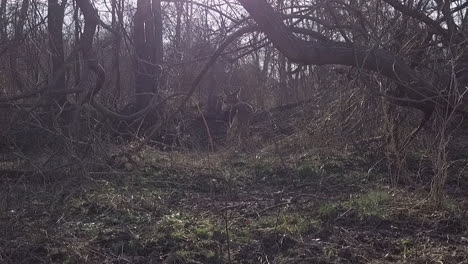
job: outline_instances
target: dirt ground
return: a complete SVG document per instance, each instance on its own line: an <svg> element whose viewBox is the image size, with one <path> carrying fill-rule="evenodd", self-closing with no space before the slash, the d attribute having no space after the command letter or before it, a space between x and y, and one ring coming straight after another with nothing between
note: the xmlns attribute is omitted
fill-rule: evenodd
<svg viewBox="0 0 468 264"><path fill-rule="evenodd" d="M145 151L140 162L140 169L91 172L85 177L36 176L33 181L25 175L21 181L2 178L2 208L0 220L0 263L468 263L468 232L466 174L457 181L450 181L448 188L449 192L442 208L434 208L427 199L429 186L416 183L409 187L392 188L388 186L384 167L375 166L370 170L371 163L353 153L328 153L318 150L309 150L299 154L278 156L271 152L244 153L229 151L214 153L195 153Z"/></svg>
<svg viewBox="0 0 468 264"><path fill-rule="evenodd" d="M8 171L8 162L3 162L0 189L0 263L264 263L291 264L312 263L468 263L468 173L462 166L468 159L466 145L455 142L458 149L451 152L453 162L446 188L447 194L441 206L437 207L428 199L431 186L431 166L427 154L409 150L405 154L405 174L412 181L390 188L387 163L379 146L367 148L368 144L347 144L337 129L323 129L328 122L310 121L310 116L301 118L300 113L311 113L308 109L295 108L279 110L280 116L266 126L260 122L254 123L252 149L248 152L219 148L214 151L159 151L149 147L131 162L124 162L117 166L83 166L78 169L62 169L52 173L26 168L26 164L35 164L24 157L15 170ZM268 119L259 115L258 121ZM22 174L15 173L24 166ZM50 159L41 163L53 164Z"/></svg>

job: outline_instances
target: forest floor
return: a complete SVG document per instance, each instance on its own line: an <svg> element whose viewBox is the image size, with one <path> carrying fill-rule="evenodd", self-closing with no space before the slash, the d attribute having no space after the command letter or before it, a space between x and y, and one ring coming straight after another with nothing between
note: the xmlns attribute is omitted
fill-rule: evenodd
<svg viewBox="0 0 468 264"><path fill-rule="evenodd" d="M139 170L89 173L88 177L65 177L60 180L12 184L3 179L2 188L4 209L0 215L0 263L468 263L468 189L462 183L468 181L466 173L456 181L449 182L448 194L441 208L435 209L427 199L430 185L389 188L384 169L372 168L366 158L344 151L317 150L279 156L270 151L247 154L230 151L215 153L169 153L149 151L143 153L142 165Z"/></svg>
<svg viewBox="0 0 468 264"><path fill-rule="evenodd" d="M15 177L0 174L0 263L246 263L274 263L278 264L329 263L468 263L468 172L462 168L451 170L446 188L447 194L441 206L437 207L429 201L431 166L426 154L407 152L404 172L413 182L395 187L389 187L388 168L379 146L372 150L361 148L367 144L351 144L332 142L334 138L344 138L332 134L334 130L327 131L317 121L310 121L310 117L301 118L297 113L311 113L306 109L278 109L282 117L277 119L273 125L275 132L267 126L263 129L257 125L253 129L256 142L249 153L221 149L215 152L190 151L164 152L146 148L135 163L118 169L91 170L84 173L51 174L19 175ZM468 149L450 151L456 155L452 167L468 162ZM259 121L268 119L259 115ZM456 141L455 146L465 146Z"/></svg>

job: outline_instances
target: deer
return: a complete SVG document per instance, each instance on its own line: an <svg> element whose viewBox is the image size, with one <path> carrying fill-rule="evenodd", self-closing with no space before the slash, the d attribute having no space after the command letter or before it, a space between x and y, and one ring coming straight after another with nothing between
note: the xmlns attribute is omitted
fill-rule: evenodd
<svg viewBox="0 0 468 264"><path fill-rule="evenodd" d="M234 92L226 92L224 89L224 95L222 103L222 111L228 111L229 115L229 126L227 132L227 141L231 143L233 139L236 139L238 144L242 147L247 147L247 139L249 136L250 121L251 121L254 111L253 106L247 103L240 100L239 95L241 90L240 88Z"/></svg>

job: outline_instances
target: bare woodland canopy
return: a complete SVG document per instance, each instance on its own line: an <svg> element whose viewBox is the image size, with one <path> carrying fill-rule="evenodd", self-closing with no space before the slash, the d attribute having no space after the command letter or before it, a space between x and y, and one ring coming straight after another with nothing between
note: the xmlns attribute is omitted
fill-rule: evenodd
<svg viewBox="0 0 468 264"><path fill-rule="evenodd" d="M433 110L436 105L454 108L467 85L466 16L466 1L338 1L292 2L241 1L237 2L207 1L192 2L188 1L102 1L12 1L2 0L1 10L2 102L16 102L30 98L42 97L42 104L64 106L66 94L73 95L73 104L79 108L85 101L97 105L114 103L123 98L129 102L135 92L139 107L149 104L148 93L160 94L161 98L176 92L188 92L198 72L188 65L201 65L220 47L218 54L223 54L215 67L211 83L204 85L202 101L226 86L246 86L246 79L233 75L258 74L249 79L270 78L268 85L277 85L273 91L263 82L250 85L249 96L263 107L275 105L273 98L292 94L281 90L308 89L304 87L290 87L293 78L306 82L311 90L313 69L303 65L344 65L375 72L394 81L374 92L384 94L390 90L395 103L420 109L426 112ZM301 66L294 77L282 76L286 70ZM290 102L302 97L284 99ZM270 48L272 44L281 54ZM294 92L307 94L306 90Z"/></svg>

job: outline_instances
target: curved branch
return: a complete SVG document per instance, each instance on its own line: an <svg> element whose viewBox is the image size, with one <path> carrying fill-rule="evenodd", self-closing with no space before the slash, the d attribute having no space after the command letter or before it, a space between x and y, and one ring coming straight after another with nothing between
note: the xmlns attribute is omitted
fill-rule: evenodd
<svg viewBox="0 0 468 264"><path fill-rule="evenodd" d="M259 26L278 49L293 62L305 65L317 65L336 64L361 67L365 69L377 72L393 80L398 84L400 89L405 92L409 99L414 100L414 102L411 106L425 112L432 111L436 105L437 99L425 100L428 98L438 98L435 87L421 77L398 57L387 51L379 49L368 49L356 47L346 43L336 42L330 43L308 42L297 38L289 28L285 26L281 18L265 0L238 0L255 20Z"/></svg>
<svg viewBox="0 0 468 264"><path fill-rule="evenodd" d="M154 95L150 102L146 107L142 109L137 112L130 115L123 115L112 111L107 108L95 100L92 101L92 105L102 114L107 117L124 121L129 121L137 119L152 111L153 110L158 108L163 105L169 100L176 97L187 95L184 93L178 93L169 96L160 101L158 101L158 97Z"/></svg>
<svg viewBox="0 0 468 264"><path fill-rule="evenodd" d="M444 39L449 40L450 35L448 31L440 26L437 22L425 15L419 12L418 11L405 6L402 4L397 0L384 0L386 3L390 5L403 14L413 18L424 23L433 29L437 34L441 35Z"/></svg>
<svg viewBox="0 0 468 264"><path fill-rule="evenodd" d="M218 10L212 6L197 2L193 1L181 0L162 0L165 2L173 3L180 2L185 3L189 3L200 6L204 8L206 8L214 12L219 14L219 15L224 17L232 21L233 22L240 22L236 19L226 14L225 12Z"/></svg>
<svg viewBox="0 0 468 264"><path fill-rule="evenodd" d="M290 27L290 28L292 32L310 36L311 37L321 42L327 42L325 43L332 42L330 39L320 33L310 29L294 27Z"/></svg>

